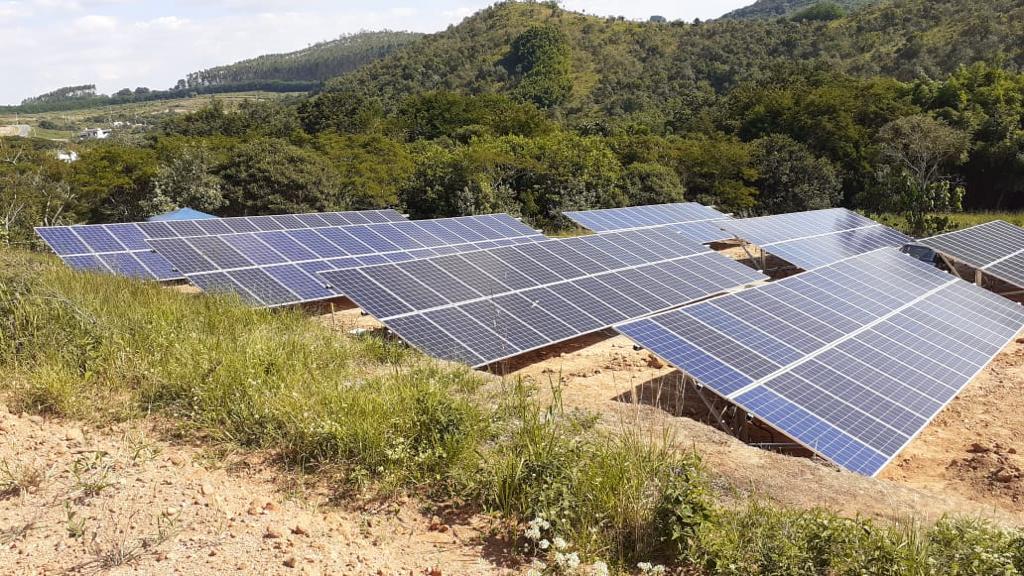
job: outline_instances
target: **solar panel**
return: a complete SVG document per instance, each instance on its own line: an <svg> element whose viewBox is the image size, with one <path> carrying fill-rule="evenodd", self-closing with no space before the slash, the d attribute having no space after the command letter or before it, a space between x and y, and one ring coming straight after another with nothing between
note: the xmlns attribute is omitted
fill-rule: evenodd
<svg viewBox="0 0 1024 576"><path fill-rule="evenodd" d="M721 228L748 242L758 245L762 249L806 270L829 264L859 254L885 247L899 247L914 240L910 237L844 208L821 210L724 221L719 223Z"/></svg>
<svg viewBox="0 0 1024 576"><path fill-rule="evenodd" d="M184 278L165 258L153 252L146 240L153 238L171 238L230 234L238 232L252 232L265 229L283 230L407 220L403 215L393 209L367 211L247 217L235 217L214 219L39 227L35 229L37 233L65 263L76 269L105 272L145 279L164 281L179 280Z"/></svg>
<svg viewBox="0 0 1024 576"><path fill-rule="evenodd" d="M873 477L1024 327L1024 308L887 247L769 284L714 299L618 327L619 331L701 382L709 388L820 455L849 470Z"/></svg>
<svg viewBox="0 0 1024 576"><path fill-rule="evenodd" d="M683 235L688 239L701 244L726 239L731 237L713 222L718 220L729 219L729 216L699 203L689 202L582 211L570 211L562 213L581 227L600 233L664 226Z"/></svg>
<svg viewBox="0 0 1024 576"><path fill-rule="evenodd" d="M253 305L273 307L333 298L343 294L327 287L317 272L330 269L342 269L416 259L456 252L463 252L540 240L545 237L507 214L498 214L422 221L407 221L287 230L268 230L211 237L157 238L148 240L149 245L171 263L176 271L207 292L234 292Z"/></svg>
<svg viewBox="0 0 1024 576"><path fill-rule="evenodd" d="M554 240L381 266L322 272L329 283L412 345L435 357L481 366L608 327L616 323L685 304L734 287L765 279L760 273L671 232L654 228Z"/></svg>
<svg viewBox="0 0 1024 576"><path fill-rule="evenodd" d="M968 228L920 240L919 242L928 246L941 253L966 263L991 275L1019 287L1024 287L1024 229L1001 220L997 220Z"/></svg>

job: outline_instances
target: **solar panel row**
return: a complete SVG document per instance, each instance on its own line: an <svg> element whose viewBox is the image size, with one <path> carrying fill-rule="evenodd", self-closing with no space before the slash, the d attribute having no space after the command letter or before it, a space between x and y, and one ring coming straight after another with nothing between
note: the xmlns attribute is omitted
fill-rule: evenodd
<svg viewBox="0 0 1024 576"><path fill-rule="evenodd" d="M198 236L214 236L241 232L274 231L388 222L405 220L404 216L392 209L351 212L336 212L194 220L41 227L36 228L37 234L69 265L75 269L106 272L141 278L165 281L183 278L162 256L153 252L146 240L153 238L174 238Z"/></svg>
<svg viewBox="0 0 1024 576"><path fill-rule="evenodd" d="M324 278L408 342L434 356L480 366L607 327L620 322L697 300L733 287L765 279L760 273L665 230L653 228L640 230L564 239L551 239L536 243L359 269L322 272Z"/></svg>
<svg viewBox="0 0 1024 576"><path fill-rule="evenodd" d="M715 391L812 450L852 471L874 476L1024 327L1024 312L1021 307L892 250L883 248L786 279L618 327L623 334L685 371Z"/></svg>
<svg viewBox="0 0 1024 576"><path fill-rule="evenodd" d="M919 242L939 252L962 261L991 275L1019 287L1024 287L1024 229L999 220L924 239Z"/></svg>
<svg viewBox="0 0 1024 576"><path fill-rule="evenodd" d="M720 223L721 228L801 268L807 270L839 261L854 255L892 246L899 247L914 240L910 237L849 210L842 208L830 209L725 221Z"/></svg>
<svg viewBox="0 0 1024 576"><path fill-rule="evenodd" d="M326 287L317 275L319 271L399 261L544 239L537 232L508 215L499 214L434 220L391 222L381 224L235 234L212 237L150 239L149 243L193 283L206 291L236 293L252 304L272 307L337 297L341 293Z"/></svg>
<svg viewBox="0 0 1024 576"><path fill-rule="evenodd" d="M712 208L693 202L677 203L582 211L569 211L562 213L568 218L582 227L598 233L694 222L727 219L728 216ZM722 238L720 229L714 228L714 233L718 235L718 239Z"/></svg>

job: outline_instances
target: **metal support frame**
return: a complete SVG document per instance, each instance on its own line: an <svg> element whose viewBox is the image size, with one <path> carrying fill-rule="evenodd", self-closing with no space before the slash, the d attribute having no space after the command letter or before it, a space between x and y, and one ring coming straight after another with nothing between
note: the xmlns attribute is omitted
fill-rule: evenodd
<svg viewBox="0 0 1024 576"><path fill-rule="evenodd" d="M952 273L963 280L967 280L959 271L956 265L957 260L942 253L938 252L940 257Z"/></svg>
<svg viewBox="0 0 1024 576"><path fill-rule="evenodd" d="M757 259L751 253L748 249L749 244L745 242L739 244L741 248L745 253L750 261L752 266L756 268L758 267Z"/></svg>
<svg viewBox="0 0 1024 576"><path fill-rule="evenodd" d="M715 420L715 424L724 431L732 435L733 433L722 417L724 415L724 411L720 414L717 413L717 409L714 405L713 401L709 400L704 393L704 386L688 375L684 375L684 387L688 384L692 384L697 392L698 397L702 400L709 412Z"/></svg>

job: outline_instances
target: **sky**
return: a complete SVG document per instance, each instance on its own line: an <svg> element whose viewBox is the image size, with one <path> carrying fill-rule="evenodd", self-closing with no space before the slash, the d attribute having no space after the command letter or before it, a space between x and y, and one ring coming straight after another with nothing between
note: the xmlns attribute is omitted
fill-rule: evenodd
<svg viewBox="0 0 1024 576"><path fill-rule="evenodd" d="M443 0L427 3L408 0L345 1L319 0L0 0L0 104L16 104L25 98L68 85L95 84L100 93L111 93L125 87L169 88L187 73L269 53L293 51L346 33L383 29L437 32L490 5L489 0ZM754 0L633 0L626 2L607 0L563 0L566 9L604 16L610 15L642 20L656 14L673 20L712 19Z"/></svg>

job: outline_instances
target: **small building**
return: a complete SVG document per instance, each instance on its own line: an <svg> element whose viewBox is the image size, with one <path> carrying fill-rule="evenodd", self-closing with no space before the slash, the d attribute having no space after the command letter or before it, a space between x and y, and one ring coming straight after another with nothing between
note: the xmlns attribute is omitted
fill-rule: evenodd
<svg viewBox="0 0 1024 576"><path fill-rule="evenodd" d="M100 140L109 138L111 134L110 130L99 128L91 128L84 130L79 134L79 138L83 140Z"/></svg>
<svg viewBox="0 0 1024 576"><path fill-rule="evenodd" d="M195 220L216 219L216 216L186 207L147 218L147 221L166 221L189 220Z"/></svg>

